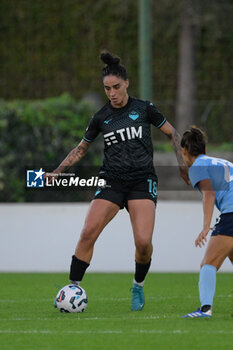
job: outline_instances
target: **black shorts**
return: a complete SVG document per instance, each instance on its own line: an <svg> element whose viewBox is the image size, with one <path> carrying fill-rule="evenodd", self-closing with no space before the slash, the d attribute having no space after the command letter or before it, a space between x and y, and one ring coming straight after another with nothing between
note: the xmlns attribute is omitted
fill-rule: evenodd
<svg viewBox="0 0 233 350"><path fill-rule="evenodd" d="M211 235L211 236L224 235L230 236L233 237L233 214L232 212L230 213L221 214L217 222Z"/></svg>
<svg viewBox="0 0 233 350"><path fill-rule="evenodd" d="M106 180L106 184L102 187L98 188L94 196L94 199L104 199L112 202L118 205L122 210L125 206L128 210L128 206L127 204L128 200L137 199L149 199L153 201L156 206L157 200L157 177L151 177L151 176L146 179L142 180L125 182L117 182L109 180Z"/></svg>

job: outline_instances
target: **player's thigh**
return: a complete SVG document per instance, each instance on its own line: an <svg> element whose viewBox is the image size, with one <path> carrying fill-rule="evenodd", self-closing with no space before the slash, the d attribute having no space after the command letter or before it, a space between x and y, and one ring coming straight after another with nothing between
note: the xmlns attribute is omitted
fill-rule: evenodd
<svg viewBox="0 0 233 350"><path fill-rule="evenodd" d="M151 242L154 228L155 218L155 208L156 210L155 204L152 200L148 199L133 199L128 201L128 209L133 230L135 243L138 244L147 244Z"/></svg>
<svg viewBox="0 0 233 350"><path fill-rule="evenodd" d="M201 266L208 264L215 266L218 270L220 268L223 262L228 255L232 252L233 248L233 238L229 236L223 235L219 235L215 236L211 236L211 237L208 244Z"/></svg>
<svg viewBox="0 0 233 350"><path fill-rule="evenodd" d="M85 221L83 229L82 234L89 235L98 235L104 228L114 217L116 215L120 208L118 205L110 201L103 199L96 199L91 202Z"/></svg>

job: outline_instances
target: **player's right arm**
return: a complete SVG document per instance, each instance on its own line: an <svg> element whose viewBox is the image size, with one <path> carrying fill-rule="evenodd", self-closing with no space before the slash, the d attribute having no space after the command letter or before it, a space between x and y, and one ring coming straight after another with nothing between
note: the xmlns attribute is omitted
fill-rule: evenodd
<svg viewBox="0 0 233 350"><path fill-rule="evenodd" d="M180 175L189 186L190 183L188 175L188 169L186 164L183 158L182 151L180 144L181 138L176 129L172 126L155 106L150 102L148 102L147 105L147 110L149 117L150 122L155 126L160 129L160 131L164 133L167 137L168 136L172 143L173 148L175 152L179 167L180 171Z"/></svg>
<svg viewBox="0 0 233 350"><path fill-rule="evenodd" d="M201 232L195 241L195 247L199 246L200 247L204 246L204 245L207 240L207 235L211 228L210 226L213 213L214 206L215 200L215 193L213 189L211 184L210 179L202 179L198 184L198 186L203 195L203 212L204 216L203 223L203 228Z"/></svg>
<svg viewBox="0 0 233 350"><path fill-rule="evenodd" d="M85 155L91 144L97 136L100 130L99 131L99 126L98 119L95 114L90 121L83 138L81 142L78 145L78 146L71 150L67 156L55 170L51 173L45 174L45 177L49 178L48 182L50 183L54 177L58 177L60 173L64 173L81 160Z"/></svg>
<svg viewBox="0 0 233 350"><path fill-rule="evenodd" d="M78 146L71 150L67 156L60 164L52 173L45 174L45 177L49 178L48 182L50 183L51 182L53 177L58 177L59 175L60 174L65 172L71 168L71 167L77 163L84 157L87 152L88 148L90 147L90 143L84 140L82 140L78 145Z"/></svg>

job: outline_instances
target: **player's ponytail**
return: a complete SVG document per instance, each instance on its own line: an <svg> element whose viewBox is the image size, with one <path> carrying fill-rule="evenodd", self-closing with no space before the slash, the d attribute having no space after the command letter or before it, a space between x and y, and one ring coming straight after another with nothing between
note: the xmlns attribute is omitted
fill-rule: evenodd
<svg viewBox="0 0 233 350"><path fill-rule="evenodd" d="M205 133L201 130L197 128L193 125L190 129L184 132L181 142L181 147L186 148L190 155L195 156L206 153L206 145L207 139Z"/></svg>
<svg viewBox="0 0 233 350"><path fill-rule="evenodd" d="M103 78L109 75L112 75L120 77L125 80L127 80L127 74L126 70L124 66L120 64L120 59L119 57L115 57L110 53L108 51L104 51L100 53L100 58L106 65L102 70L102 76Z"/></svg>

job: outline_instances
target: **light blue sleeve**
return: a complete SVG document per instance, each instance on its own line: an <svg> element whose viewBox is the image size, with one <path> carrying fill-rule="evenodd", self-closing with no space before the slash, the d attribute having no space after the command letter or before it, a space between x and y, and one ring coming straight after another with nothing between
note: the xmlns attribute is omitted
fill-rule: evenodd
<svg viewBox="0 0 233 350"><path fill-rule="evenodd" d="M190 167L189 172L189 178L193 187L196 189L198 189L198 183L202 180L206 179L210 179L210 176L208 170L208 166L206 165L202 165L198 164L200 165L194 165Z"/></svg>

